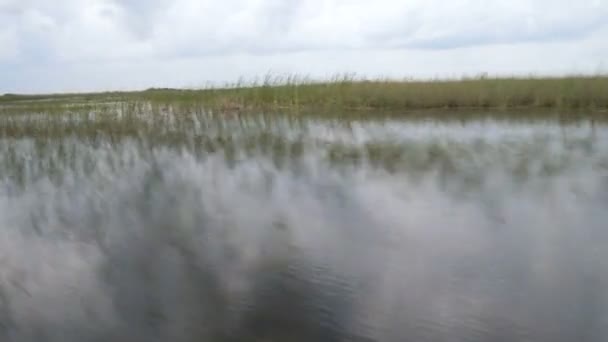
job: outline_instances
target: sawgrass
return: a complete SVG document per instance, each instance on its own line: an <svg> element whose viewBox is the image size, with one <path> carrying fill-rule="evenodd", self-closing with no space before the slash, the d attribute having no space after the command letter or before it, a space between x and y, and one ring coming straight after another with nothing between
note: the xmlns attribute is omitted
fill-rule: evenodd
<svg viewBox="0 0 608 342"><path fill-rule="evenodd" d="M346 109L373 109L406 110L448 108L551 108L574 109L586 108L601 109L608 108L608 77L599 76L595 77L533 78L502 78L490 79L481 77L473 79L421 81L373 80L358 79L353 76L347 75L321 82L295 76L279 77L268 77L261 82L240 82L226 87L195 90L149 90L135 95L152 101L169 103L175 101L187 103L197 103L208 107L228 110L273 109L300 109L324 107Z"/></svg>
<svg viewBox="0 0 608 342"><path fill-rule="evenodd" d="M347 74L322 81L292 75L284 76L267 76L260 80L242 81L219 87L209 87L202 89L181 89L153 88L143 91L48 95L19 95L11 94L0 96L0 104L4 104L4 110L48 111L56 108L60 110L68 106L93 104L102 101L145 101L150 103L183 106L188 109L199 107L211 110L237 111L252 110L300 110L325 108L351 110L410 110L446 108L453 109L549 108L570 109L608 109L608 76L576 76L553 78L546 77L516 78L492 78L482 77L453 80L420 80L366 79Z"/></svg>

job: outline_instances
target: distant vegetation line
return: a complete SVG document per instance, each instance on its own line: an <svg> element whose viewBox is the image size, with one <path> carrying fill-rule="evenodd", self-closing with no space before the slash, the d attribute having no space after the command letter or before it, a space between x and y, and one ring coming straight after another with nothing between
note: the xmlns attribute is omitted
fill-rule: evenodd
<svg viewBox="0 0 608 342"><path fill-rule="evenodd" d="M283 76L269 75L260 80L242 81L220 87L210 87L202 89L182 89L152 88L144 91L49 95L29 95L7 94L0 96L0 103L68 103L76 101L124 100L149 101L157 103L199 105L210 109L233 110L302 109L318 108L409 110L447 108L550 108L573 109L608 109L608 75L563 77L499 78L478 77L453 80L419 80L365 79L346 74L322 81L293 75Z"/></svg>

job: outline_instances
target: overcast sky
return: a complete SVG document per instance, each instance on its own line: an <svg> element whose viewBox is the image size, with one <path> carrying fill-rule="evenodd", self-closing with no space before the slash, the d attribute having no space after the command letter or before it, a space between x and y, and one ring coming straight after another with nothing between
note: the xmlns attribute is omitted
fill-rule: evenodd
<svg viewBox="0 0 608 342"><path fill-rule="evenodd" d="M271 72L275 74L290 73L322 77L340 72L354 72L362 76L417 77L453 77L486 72L491 75L507 75L593 73L608 72L608 0L286 0L0 0L0 92L54 92L145 88L154 86L197 87L212 82L234 81L240 77L249 79Z"/></svg>

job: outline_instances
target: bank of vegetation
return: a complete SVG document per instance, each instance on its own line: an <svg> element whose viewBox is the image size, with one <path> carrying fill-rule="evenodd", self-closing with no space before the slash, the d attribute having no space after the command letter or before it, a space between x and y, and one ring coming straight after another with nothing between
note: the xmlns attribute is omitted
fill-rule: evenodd
<svg viewBox="0 0 608 342"><path fill-rule="evenodd" d="M194 89L151 88L144 91L49 95L29 95L7 94L0 97L0 104L44 107L48 106L101 101L147 101L159 104L180 104L201 106L210 109L233 110L294 110L324 108L352 110L390 110L461 109L557 108L562 109L608 109L608 76L533 77L529 78L495 78L481 77L452 80L419 80L365 79L346 74L322 81L296 76L273 76L269 75L259 80L241 81L223 86Z"/></svg>

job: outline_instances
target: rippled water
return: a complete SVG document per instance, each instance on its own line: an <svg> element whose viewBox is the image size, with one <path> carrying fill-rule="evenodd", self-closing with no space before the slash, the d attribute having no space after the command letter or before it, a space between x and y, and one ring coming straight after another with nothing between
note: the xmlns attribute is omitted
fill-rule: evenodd
<svg viewBox="0 0 608 342"><path fill-rule="evenodd" d="M464 120L378 118L370 120L278 115L225 115L164 109L157 113L132 115L104 112L6 115L0 119L0 341L516 341L606 341L608 332L608 125L587 120L565 123L553 120L509 121L488 116Z"/></svg>

